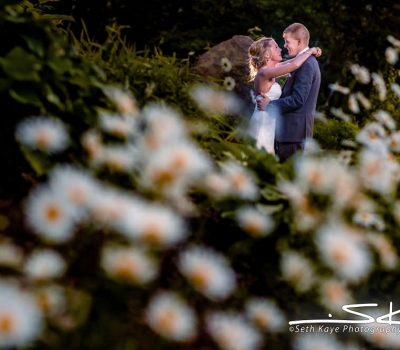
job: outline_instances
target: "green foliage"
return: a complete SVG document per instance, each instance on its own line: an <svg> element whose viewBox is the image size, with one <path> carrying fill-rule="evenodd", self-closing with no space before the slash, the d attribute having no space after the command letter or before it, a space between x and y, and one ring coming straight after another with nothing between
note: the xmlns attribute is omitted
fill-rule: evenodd
<svg viewBox="0 0 400 350"><path fill-rule="evenodd" d="M322 148L328 150L339 150L343 147L342 144L343 141L354 141L355 137L359 130L358 126L350 122L346 122L342 120L338 119L329 119L326 123L316 119L314 126L314 139L318 141L321 147Z"/></svg>

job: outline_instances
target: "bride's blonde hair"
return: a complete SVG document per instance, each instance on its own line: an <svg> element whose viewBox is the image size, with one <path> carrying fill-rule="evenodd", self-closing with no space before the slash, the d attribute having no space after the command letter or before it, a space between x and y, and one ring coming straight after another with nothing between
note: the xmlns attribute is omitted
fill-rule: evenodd
<svg viewBox="0 0 400 350"><path fill-rule="evenodd" d="M265 53L271 53L271 46L270 48L271 42L275 39L263 37L252 43L248 50L248 57L249 55L248 62L250 70L249 76L250 76L249 81L253 81L258 71L265 63Z"/></svg>

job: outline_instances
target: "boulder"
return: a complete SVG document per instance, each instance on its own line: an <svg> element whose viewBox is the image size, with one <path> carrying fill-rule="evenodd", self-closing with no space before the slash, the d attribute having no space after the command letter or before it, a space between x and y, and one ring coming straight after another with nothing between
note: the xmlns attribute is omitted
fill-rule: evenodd
<svg viewBox="0 0 400 350"><path fill-rule="evenodd" d="M221 86L225 78L230 77L234 79L235 83L232 91L237 94L240 99L242 99L247 109L250 108L250 110L254 109L254 103L251 96L252 84L248 82L248 78L249 70L247 60L248 62L248 47L254 42L253 39L248 36L240 35L236 35L229 39L214 46L205 53L199 56L196 66L191 69L194 73L204 76L215 77L213 78L221 79ZM228 59L231 65L231 69L225 70L222 59Z"/></svg>

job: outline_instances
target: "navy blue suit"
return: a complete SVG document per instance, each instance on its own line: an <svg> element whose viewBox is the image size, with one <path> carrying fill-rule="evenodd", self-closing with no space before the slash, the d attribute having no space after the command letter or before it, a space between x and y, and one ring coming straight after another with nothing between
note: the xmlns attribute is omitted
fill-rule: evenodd
<svg viewBox="0 0 400 350"><path fill-rule="evenodd" d="M304 139L312 137L313 133L314 119L318 94L320 86L321 76L317 60L314 56L310 56L297 70L293 71L286 81L282 90L282 95L278 100L274 100L269 103L267 107L267 112L272 116L276 116L275 145L275 151L281 161L284 161L299 150L304 150Z"/></svg>

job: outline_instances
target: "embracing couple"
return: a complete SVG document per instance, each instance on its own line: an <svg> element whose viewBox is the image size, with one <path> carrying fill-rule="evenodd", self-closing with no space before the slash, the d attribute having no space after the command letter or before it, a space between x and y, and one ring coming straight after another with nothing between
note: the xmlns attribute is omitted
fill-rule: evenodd
<svg viewBox="0 0 400 350"><path fill-rule="evenodd" d="M249 57L250 77L254 82L254 90L256 97L256 108L250 120L249 127L249 135L255 139L258 148L264 147L268 153L276 154L281 163L299 151L303 151L305 140L312 137L315 111L320 84L320 70L315 57L321 56L322 50L317 47L309 48L308 45L310 37L309 32L305 26L299 23L295 23L284 29L283 36L285 41L284 45L292 59L282 62L281 49L272 38L260 38L251 45L248 51ZM283 88L274 79L284 75L288 75Z"/></svg>

